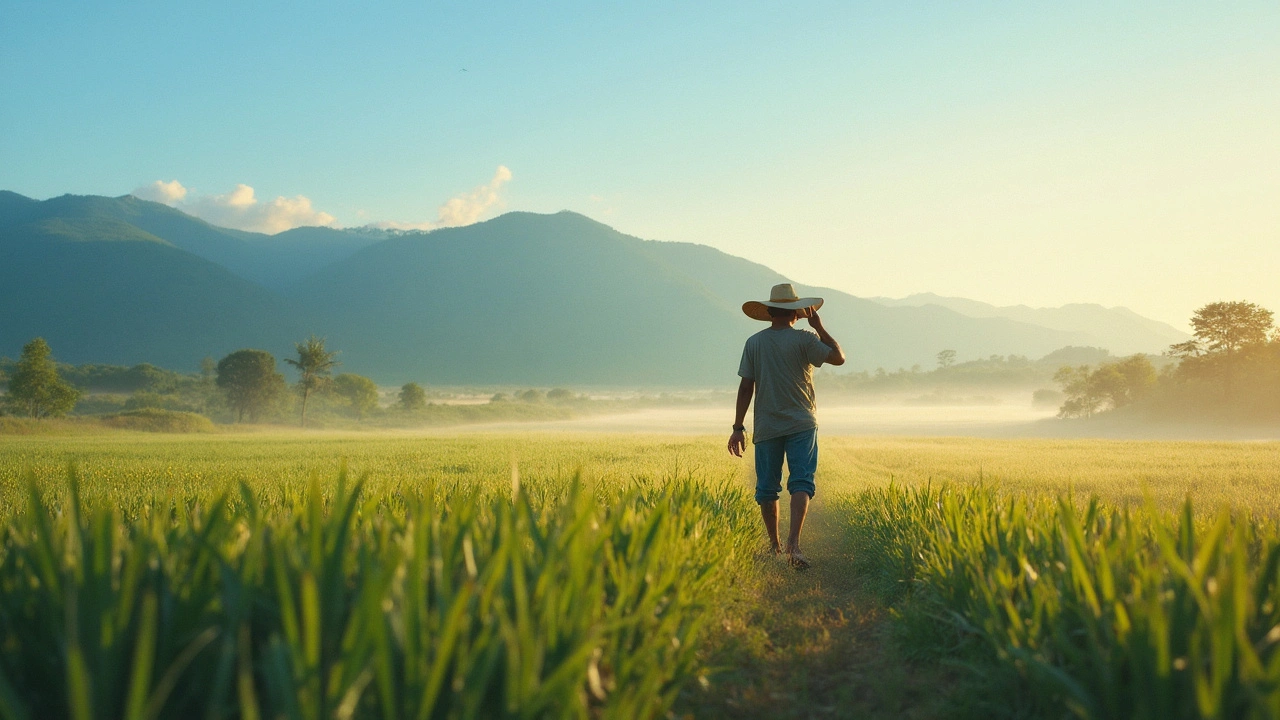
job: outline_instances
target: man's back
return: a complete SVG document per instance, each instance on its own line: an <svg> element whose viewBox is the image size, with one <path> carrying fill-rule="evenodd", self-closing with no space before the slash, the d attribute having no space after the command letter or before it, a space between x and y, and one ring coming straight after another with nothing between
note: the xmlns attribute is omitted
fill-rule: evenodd
<svg viewBox="0 0 1280 720"><path fill-rule="evenodd" d="M816 406L811 369L824 363L832 351L815 333L791 327L764 329L746 340L738 375L755 382L754 442L758 442L816 428Z"/></svg>

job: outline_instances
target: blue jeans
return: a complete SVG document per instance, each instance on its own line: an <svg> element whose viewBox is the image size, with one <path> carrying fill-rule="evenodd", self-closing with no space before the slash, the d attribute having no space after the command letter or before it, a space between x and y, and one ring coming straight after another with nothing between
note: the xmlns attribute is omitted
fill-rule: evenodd
<svg viewBox="0 0 1280 720"><path fill-rule="evenodd" d="M755 443L755 466L757 479L755 497L757 504L776 501L782 488L781 481L784 455L788 469L787 493L805 492L812 498L815 493L814 478L818 459L817 432L815 428Z"/></svg>

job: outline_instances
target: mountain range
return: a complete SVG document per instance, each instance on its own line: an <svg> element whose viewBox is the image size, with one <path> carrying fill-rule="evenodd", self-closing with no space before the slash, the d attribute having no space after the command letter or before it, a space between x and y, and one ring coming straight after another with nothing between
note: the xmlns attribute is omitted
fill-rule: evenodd
<svg viewBox="0 0 1280 720"><path fill-rule="evenodd" d="M381 383L641 385L685 386L733 383L743 339L762 326L740 313L743 300L767 296L770 286L789 279L762 265L701 245L637 239L576 213L539 214L515 212L469 226L420 232L299 228L271 236L217 227L168 206L131 197L63 196L42 201L0 190L0 355L13 355L32 337L45 336L62 362L145 363L192 370L203 356L218 357L242 347L258 347L285 357L295 342L312 333L326 337L347 371L368 375ZM931 364L938 350L954 349L961 359L1011 353L1038 357L1063 346L1116 344L1114 352L1158 351L1184 337L1173 328L1117 309L1036 311L1002 308L975 310L947 297L936 302L878 301L796 283L799 292L825 296L824 318L857 369Z"/></svg>
<svg viewBox="0 0 1280 720"><path fill-rule="evenodd" d="M1003 318L1077 334L1082 338L1079 344L1105 348L1119 356L1156 352L1176 343L1189 339L1190 335L1165 323L1144 317L1124 307L1105 307L1099 304L1077 303L1054 308L1033 308L1025 305L1009 306L997 306L965 298L939 296L932 293L921 293L898 299L875 297L869 299L890 307L920 307L933 305L949 309L966 316L976 318Z"/></svg>

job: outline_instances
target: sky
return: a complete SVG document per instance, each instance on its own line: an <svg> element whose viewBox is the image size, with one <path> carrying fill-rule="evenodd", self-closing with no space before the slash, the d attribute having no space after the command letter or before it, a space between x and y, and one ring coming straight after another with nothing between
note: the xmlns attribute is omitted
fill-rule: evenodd
<svg viewBox="0 0 1280 720"><path fill-rule="evenodd" d="M0 187L41 199L66 193L147 196L224 225L276 232L301 224L427 228L475 222L508 211L578 211L641 238L705 244L768 265L797 281L872 297L932 292L1006 305L1055 306L1076 301L1120 305L1184 328L1195 307L1218 300L1250 300L1280 312L1280 2L927 3L923 2L365 3L0 2Z"/></svg>

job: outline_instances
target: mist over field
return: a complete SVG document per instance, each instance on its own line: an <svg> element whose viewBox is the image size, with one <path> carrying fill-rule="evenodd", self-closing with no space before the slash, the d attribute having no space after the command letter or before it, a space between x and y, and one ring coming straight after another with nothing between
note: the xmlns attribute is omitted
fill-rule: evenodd
<svg viewBox="0 0 1280 720"><path fill-rule="evenodd" d="M1054 411L1034 408L1027 402L985 406L962 405L934 406L883 404L835 406L822 405L819 410L819 429L825 435L843 435L1004 436L1035 432L1028 424L1054 417ZM658 408L562 420L487 424L468 427L470 432L569 432L707 435L728 435L728 427L732 421L732 408L728 405L721 407ZM749 412L746 426L751 427L752 416Z"/></svg>
<svg viewBox="0 0 1280 720"><path fill-rule="evenodd" d="M1280 422L1267 424L1247 423L1234 425L1188 419L1156 423L1118 419L1100 419L1096 422L1076 423L1059 419L1056 408L1034 407L1024 394L995 398L992 404L929 405L889 401L855 405L821 404L818 412L819 430L825 436L965 437L984 438L1097 438L1123 440L1216 440L1263 441L1280 439ZM727 436L733 408L727 403L720 406L666 407L610 412L563 419L486 422L425 430L431 434L532 432L537 433L565 433ZM395 435L422 430L394 430ZM747 413L747 427L751 426L753 414Z"/></svg>

